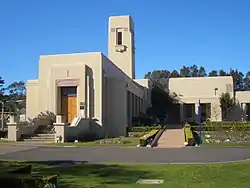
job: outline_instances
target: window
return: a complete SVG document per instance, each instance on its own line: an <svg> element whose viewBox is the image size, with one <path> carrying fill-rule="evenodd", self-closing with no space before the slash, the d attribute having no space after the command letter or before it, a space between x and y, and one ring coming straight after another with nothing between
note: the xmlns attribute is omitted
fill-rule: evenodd
<svg viewBox="0 0 250 188"><path fill-rule="evenodd" d="M186 116L187 118L191 118L193 115L193 111L194 107L193 109L194 105L195 104L186 104Z"/></svg>
<svg viewBox="0 0 250 188"><path fill-rule="evenodd" d="M117 45L122 45L122 31L118 31L117 34Z"/></svg>

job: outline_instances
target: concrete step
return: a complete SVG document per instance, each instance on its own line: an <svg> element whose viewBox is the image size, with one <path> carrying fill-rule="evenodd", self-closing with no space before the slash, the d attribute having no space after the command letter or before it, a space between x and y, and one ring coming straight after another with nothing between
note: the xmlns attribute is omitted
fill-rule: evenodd
<svg viewBox="0 0 250 188"><path fill-rule="evenodd" d="M53 137L56 135L54 134L31 134L29 135L22 135L22 137L27 137L28 138L33 137L37 137L48 138Z"/></svg>
<svg viewBox="0 0 250 188"><path fill-rule="evenodd" d="M25 142L26 144L26 142L33 143L51 143L55 142L55 134L33 134L29 135L22 135L21 140Z"/></svg>
<svg viewBox="0 0 250 188"><path fill-rule="evenodd" d="M29 140L53 140L56 138L54 137L49 137L45 138L41 137L31 137L29 138L22 138L24 141L24 139Z"/></svg>
<svg viewBox="0 0 250 188"><path fill-rule="evenodd" d="M43 143L41 144L48 143L53 143L56 141L54 140L37 140L29 139L25 139L21 141L24 143L38 144Z"/></svg>

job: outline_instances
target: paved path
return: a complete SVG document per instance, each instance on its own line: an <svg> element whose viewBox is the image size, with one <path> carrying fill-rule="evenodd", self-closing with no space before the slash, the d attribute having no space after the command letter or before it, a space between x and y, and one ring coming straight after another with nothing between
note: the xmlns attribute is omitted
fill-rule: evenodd
<svg viewBox="0 0 250 188"><path fill-rule="evenodd" d="M77 147L73 148L65 147L53 147L29 146L29 148L22 146L10 146L15 148L9 149L9 153L4 154L0 154L1 159L23 160L34 161L51 161L58 160L62 161L66 160L77 161L86 161L90 163L115 162L115 163L119 162L140 163L207 163L239 161L250 159L250 147L228 147L194 148L180 148L176 149L172 148L171 149L161 148L132 148L106 147Z"/></svg>
<svg viewBox="0 0 250 188"><path fill-rule="evenodd" d="M24 146L26 145L14 146L6 144L0 144L0 157L2 153L3 154L10 153L21 151L28 150L35 148L36 148L36 146L28 145Z"/></svg>

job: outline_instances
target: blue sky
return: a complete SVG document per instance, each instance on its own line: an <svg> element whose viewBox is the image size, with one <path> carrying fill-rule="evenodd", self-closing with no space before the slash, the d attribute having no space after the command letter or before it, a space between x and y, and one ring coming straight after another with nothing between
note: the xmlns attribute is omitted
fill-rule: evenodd
<svg viewBox="0 0 250 188"><path fill-rule="evenodd" d="M156 69L178 69L182 66L195 64L205 66L207 70L223 68L228 71L230 67L239 69L245 72L250 70L250 0L244 0L141 0L125 0L121 1L113 0L45 0L40 1L28 0L8 0L0 2L0 75L5 79L8 84L16 80L36 79L38 74L38 65L39 55L65 53L100 51L107 55L107 37L108 17L112 15L131 15L135 23L136 57L136 78L142 78L146 72Z"/></svg>

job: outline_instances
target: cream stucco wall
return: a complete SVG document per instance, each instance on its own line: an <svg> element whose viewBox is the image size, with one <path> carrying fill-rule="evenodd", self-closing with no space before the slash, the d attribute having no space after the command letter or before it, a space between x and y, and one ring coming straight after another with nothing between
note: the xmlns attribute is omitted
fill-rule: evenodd
<svg viewBox="0 0 250 188"><path fill-rule="evenodd" d="M27 97L26 104L26 110L27 118L32 118L36 116L40 111L39 111L40 109L38 108L39 98L38 93L39 95L39 84L38 80L28 80L26 84L27 89L26 92L26 99Z"/></svg>
<svg viewBox="0 0 250 188"><path fill-rule="evenodd" d="M233 81L232 77L228 76L223 76L225 77L202 77L180 78L173 78L169 79L169 91L173 93L176 93L182 103L191 104L195 104L194 110L196 114L194 114L196 119L197 118L198 108L198 102L203 103L211 103L211 120L214 121L221 121L222 119L221 109L220 106L219 99L222 93L226 93L226 92L230 93L231 97L233 97ZM216 92L215 90L216 87Z"/></svg>
<svg viewBox="0 0 250 188"><path fill-rule="evenodd" d="M143 107L144 111L142 112L146 113L147 108L151 107L151 92L153 85L152 87L152 82L148 79L135 79L134 81L145 88L143 88L144 90L144 95L143 100L144 98L145 103Z"/></svg>
<svg viewBox="0 0 250 188"><path fill-rule="evenodd" d="M135 112L135 114L132 114L132 111L135 111L137 103L132 104L132 101L127 101L132 99L127 97L128 92L133 93L138 100L141 99L143 103L140 108L140 112L146 112L146 107L151 104L151 99L149 96L150 90L150 86L148 80L143 80L145 81L140 84L137 83L135 79L134 81L117 66L110 61L107 57L103 56L103 63L104 75L106 79L106 83L107 89L105 101L107 106L106 108L107 112L107 123L111 132L113 129L112 134L118 135L125 132L124 125L130 125L133 116L139 116L139 111ZM114 129L115 130L120 132L115 133ZM128 103L131 103L129 108Z"/></svg>
<svg viewBox="0 0 250 188"><path fill-rule="evenodd" d="M250 91L237 91L235 95L236 101L236 106L232 109L227 118L228 120L235 121L249 120L249 117L247 117L247 111L250 109L247 109L247 107L250 103Z"/></svg>
<svg viewBox="0 0 250 188"><path fill-rule="evenodd" d="M133 80L135 77L135 56L134 35L134 23L131 17L129 16L111 16L109 19L109 24L108 45L108 58L118 67ZM122 44L120 45L117 44L117 34L118 30L122 32Z"/></svg>
<svg viewBox="0 0 250 188"><path fill-rule="evenodd" d="M250 103L250 91L237 91L236 94L236 98L239 102L240 103Z"/></svg>
<svg viewBox="0 0 250 188"><path fill-rule="evenodd" d="M91 115L93 118L97 118L100 122L97 123L102 124L102 110L101 106L102 100L102 55L99 51L95 53L73 54L52 55L46 56L40 56L39 67L39 75L37 87L37 95L27 96L27 106L28 108L27 113L27 117L34 117L34 115L47 110L57 113L59 113L57 106L57 93L56 80L61 79L79 79L79 84L77 88L78 112L79 114L79 102L87 102L86 83L86 76L92 77L94 83L92 83L94 92L93 95L93 107L94 109ZM27 89L27 93L33 93L29 86ZM37 100L37 103L33 102ZM91 106L87 106L88 109Z"/></svg>
<svg viewBox="0 0 250 188"><path fill-rule="evenodd" d="M38 80L27 80L27 118L34 118L38 113L43 112L48 110L57 114L61 113L60 109L61 101L59 100L60 92L58 82L69 82L69 80L73 80L77 87L77 115L80 116L80 103L85 103L85 109L84 118L88 118L97 119L96 123L100 126L107 125L102 131L110 135L124 135L126 126L131 123L131 117L138 116L140 111L146 112L146 107L150 106L150 84L148 80L134 81L135 75L135 66L134 59L135 55L134 42L134 24L131 16L110 16L109 21L108 54L109 59L100 52L87 53L67 54L45 55L40 56ZM122 44L117 46L117 32L122 31Z"/></svg>
<svg viewBox="0 0 250 188"><path fill-rule="evenodd" d="M228 76L223 76L225 77L202 77L182 78L170 78L169 82L169 86L170 92L174 92L180 96L182 98L187 100L183 102L187 102L187 103L192 101L192 98L197 98L195 99L202 98L217 98L222 93L229 92L232 96L233 92L233 81L232 77ZM215 88L217 88L218 89L215 95Z"/></svg>
<svg viewBox="0 0 250 188"><path fill-rule="evenodd" d="M37 81L27 81L27 117L31 118L35 116L39 113L47 110L55 113L56 114L61 114L58 106L60 102L58 98L58 89L56 85L56 80L79 79L79 84L77 87L77 92L78 114L80 114L79 103L83 101L86 105L85 115L94 119L97 119L97 124L101 126L106 125L105 130L108 135L124 135L126 126L128 125L127 112L127 91L129 91L139 98L144 100L146 105L150 99L148 96L149 90L148 82L145 79L141 86L133 80L101 53L97 52L95 53L66 54L43 56L40 57L39 68L39 77ZM86 76L94 81L92 84L89 83ZM92 92L89 91L89 86L92 87Z"/></svg>

